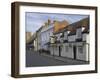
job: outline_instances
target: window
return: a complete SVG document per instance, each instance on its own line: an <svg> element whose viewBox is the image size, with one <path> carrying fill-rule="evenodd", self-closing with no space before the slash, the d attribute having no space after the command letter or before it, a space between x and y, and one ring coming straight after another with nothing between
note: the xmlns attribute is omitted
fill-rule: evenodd
<svg viewBox="0 0 100 80"><path fill-rule="evenodd" d="M68 52L69 47L67 46L65 46L66 53L67 52Z"/></svg>
<svg viewBox="0 0 100 80"><path fill-rule="evenodd" d="M68 32L64 32L64 40L67 40L68 36Z"/></svg>
<svg viewBox="0 0 100 80"><path fill-rule="evenodd" d="M84 47L80 46L78 48L79 53L83 53L83 48Z"/></svg>
<svg viewBox="0 0 100 80"><path fill-rule="evenodd" d="M77 38L82 38L82 29L80 28L78 28L76 34Z"/></svg>
<svg viewBox="0 0 100 80"><path fill-rule="evenodd" d="M58 47L56 45L55 48L56 52L58 49Z"/></svg>
<svg viewBox="0 0 100 80"><path fill-rule="evenodd" d="M60 33L60 38L63 38L64 37L64 33Z"/></svg>

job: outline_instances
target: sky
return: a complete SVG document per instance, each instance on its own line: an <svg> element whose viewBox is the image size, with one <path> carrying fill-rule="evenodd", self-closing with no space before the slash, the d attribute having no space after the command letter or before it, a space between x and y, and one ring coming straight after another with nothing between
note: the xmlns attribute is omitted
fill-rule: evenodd
<svg viewBox="0 0 100 80"><path fill-rule="evenodd" d="M56 21L61 21L65 20L69 22L70 24L78 21L87 17L89 16L87 15L80 15L70 14L66 14L52 13L44 13L30 12L26 12L25 15L25 26L26 32L33 32L33 33L37 31L49 18L51 21L58 20Z"/></svg>

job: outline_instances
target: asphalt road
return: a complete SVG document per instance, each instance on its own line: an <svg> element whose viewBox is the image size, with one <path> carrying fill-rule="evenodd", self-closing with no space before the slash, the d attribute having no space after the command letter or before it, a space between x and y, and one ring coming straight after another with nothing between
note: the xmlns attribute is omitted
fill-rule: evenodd
<svg viewBox="0 0 100 80"><path fill-rule="evenodd" d="M27 51L26 58L26 67L30 67L43 66L52 66L61 65L65 65L65 62L63 62L59 60L58 60L48 57L41 55L35 52L29 51Z"/></svg>
<svg viewBox="0 0 100 80"><path fill-rule="evenodd" d="M37 67L44 66L52 66L65 65L75 65L75 63L78 64L76 63L80 64L84 64L84 62L80 61L75 61L74 59L74 61L67 59L67 62L62 61L57 59L53 57L49 57L41 55L36 52L32 51L28 51L27 49L26 54L26 67L35 67L39 66Z"/></svg>

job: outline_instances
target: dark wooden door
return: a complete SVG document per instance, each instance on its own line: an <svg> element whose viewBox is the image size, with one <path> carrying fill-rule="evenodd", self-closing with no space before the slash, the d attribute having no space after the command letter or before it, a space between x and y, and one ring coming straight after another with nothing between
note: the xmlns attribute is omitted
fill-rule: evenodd
<svg viewBox="0 0 100 80"><path fill-rule="evenodd" d="M59 46L59 56L61 56L61 46Z"/></svg>
<svg viewBox="0 0 100 80"><path fill-rule="evenodd" d="M76 46L73 46L73 54L75 60L76 58Z"/></svg>

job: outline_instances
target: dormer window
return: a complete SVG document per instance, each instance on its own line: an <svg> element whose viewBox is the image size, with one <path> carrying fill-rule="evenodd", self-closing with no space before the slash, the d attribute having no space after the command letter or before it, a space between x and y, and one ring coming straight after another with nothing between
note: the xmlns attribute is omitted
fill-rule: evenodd
<svg viewBox="0 0 100 80"><path fill-rule="evenodd" d="M85 29L85 27L82 27L82 33Z"/></svg>
<svg viewBox="0 0 100 80"><path fill-rule="evenodd" d="M66 30L64 33L64 40L67 41L68 39L68 32Z"/></svg>
<svg viewBox="0 0 100 80"><path fill-rule="evenodd" d="M60 36L62 36L62 33L60 33Z"/></svg>
<svg viewBox="0 0 100 80"><path fill-rule="evenodd" d="M82 37L82 26L80 29L79 27L76 31L76 37L77 39L81 39ZM83 27L83 29L84 29L84 28Z"/></svg>
<svg viewBox="0 0 100 80"><path fill-rule="evenodd" d="M60 37L64 37L64 33L60 33Z"/></svg>
<svg viewBox="0 0 100 80"><path fill-rule="evenodd" d="M71 31L67 31L69 35L70 32Z"/></svg>

